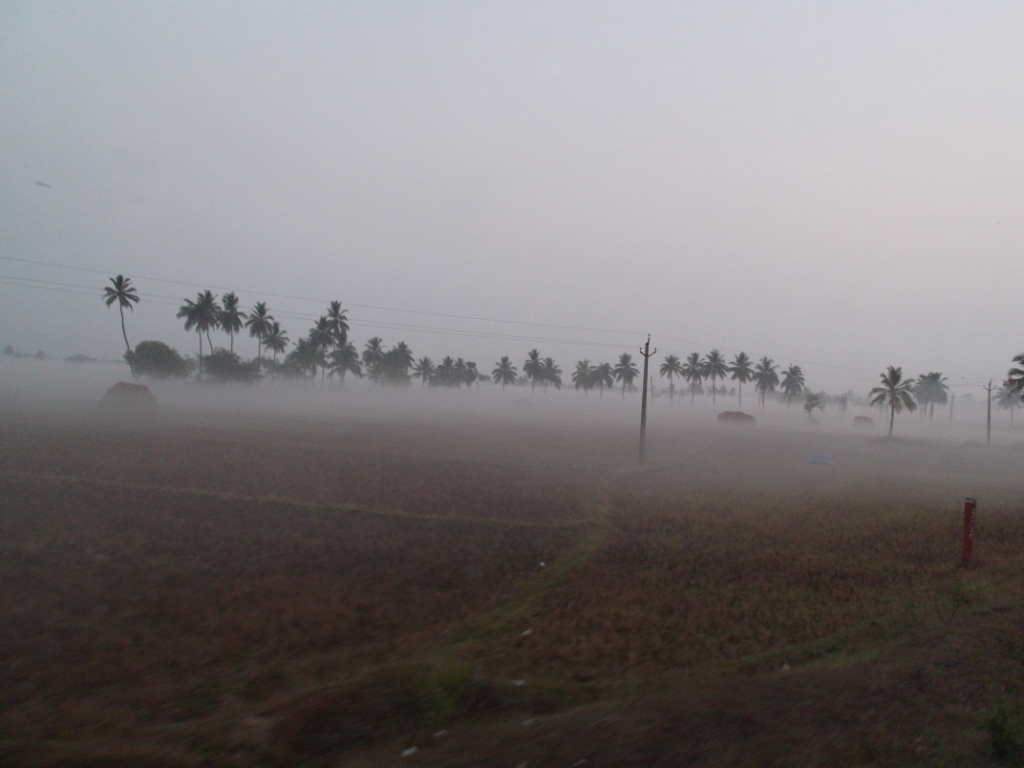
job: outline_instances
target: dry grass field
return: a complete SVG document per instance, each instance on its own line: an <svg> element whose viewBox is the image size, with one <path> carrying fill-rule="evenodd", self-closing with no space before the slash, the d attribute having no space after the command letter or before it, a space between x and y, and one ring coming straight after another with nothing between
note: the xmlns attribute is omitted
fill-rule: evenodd
<svg viewBox="0 0 1024 768"><path fill-rule="evenodd" d="M655 426L645 467L635 462L635 428L608 420L428 416L404 421L365 415L331 419L264 412L256 416L171 413L158 423L128 427L76 417L8 411L0 421L0 764L40 766L687 765L991 765L1024 764L1024 449L787 428L728 429L709 424ZM980 498L975 561L966 570L959 565L960 506L966 494ZM833 466L808 464L814 450L829 451Z"/></svg>

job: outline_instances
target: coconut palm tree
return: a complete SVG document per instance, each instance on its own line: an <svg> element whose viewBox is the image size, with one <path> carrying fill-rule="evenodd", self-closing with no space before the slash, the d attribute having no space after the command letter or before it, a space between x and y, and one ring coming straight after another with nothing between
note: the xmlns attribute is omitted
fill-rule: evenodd
<svg viewBox="0 0 1024 768"><path fill-rule="evenodd" d="M800 366L796 365L790 365L783 374L781 384L781 388L787 399L787 410L789 409L793 397L798 396L804 391L805 380Z"/></svg>
<svg viewBox="0 0 1024 768"><path fill-rule="evenodd" d="M273 352L274 367L276 370L277 359L277 355L285 351L290 341L287 332L283 330L278 322L272 321L268 332L263 340L264 347Z"/></svg>
<svg viewBox="0 0 1024 768"><path fill-rule="evenodd" d="M460 383L457 378L456 361L450 356L445 356L437 367L433 377L430 382L436 385L454 387Z"/></svg>
<svg viewBox="0 0 1024 768"><path fill-rule="evenodd" d="M746 353L742 352L735 355L734 359L729 367L729 371L732 379L738 383L739 408L742 408L742 384L752 381L753 373L753 367L752 362Z"/></svg>
<svg viewBox="0 0 1024 768"><path fill-rule="evenodd" d="M755 384L755 389L758 393L762 409L764 408L765 400L766 396L774 392L779 383L779 377L777 371L777 367L772 359L765 356L755 365L752 379Z"/></svg>
<svg viewBox="0 0 1024 768"><path fill-rule="evenodd" d="M674 390L673 377L678 376L682 378L682 363L677 355L667 355L660 368L660 376L667 377L670 383L670 400L674 400Z"/></svg>
<svg viewBox="0 0 1024 768"><path fill-rule="evenodd" d="M311 373L314 379L317 371L321 364L322 352L310 338L306 337L298 340L293 349L286 357L286 361L304 374Z"/></svg>
<svg viewBox="0 0 1024 768"><path fill-rule="evenodd" d="M621 354L618 362L615 366L612 371L615 380L622 382L622 397L624 398L625 391L627 386L631 386L633 382L640 374L639 370L636 363L632 362L632 356L628 353Z"/></svg>
<svg viewBox="0 0 1024 768"><path fill-rule="evenodd" d="M690 383L691 389L691 403L695 398L696 387L705 377L705 364L698 352L693 352L687 358L682 367L682 377Z"/></svg>
<svg viewBox="0 0 1024 768"><path fill-rule="evenodd" d="M436 367L432 360L428 357L424 356L413 365L413 371L416 377L419 377L424 387L435 373Z"/></svg>
<svg viewBox="0 0 1024 768"><path fill-rule="evenodd" d="M1023 367L1013 367L1008 372L1007 384L1015 391L1019 393L1024 393L1024 352L1013 357L1013 362L1018 364Z"/></svg>
<svg viewBox="0 0 1024 768"><path fill-rule="evenodd" d="M118 303L123 335L126 346L126 354L130 355L132 350L127 338L123 312L124 307L133 312L133 304L139 303L139 298L130 279L118 274L116 277L109 278L111 285L104 288L104 300L108 309L114 302Z"/></svg>
<svg viewBox="0 0 1024 768"><path fill-rule="evenodd" d="M479 381L481 377L478 370L475 362L466 360L463 375L463 380L470 389L474 383L479 389Z"/></svg>
<svg viewBox="0 0 1024 768"><path fill-rule="evenodd" d="M543 380L545 394L548 384L550 384L560 391L562 384L561 369L550 356L543 360L541 376Z"/></svg>
<svg viewBox="0 0 1024 768"><path fill-rule="evenodd" d="M728 371L728 365L726 359L718 349L712 349L708 354L705 361L706 369L705 376L710 378L712 383L712 389L713 403L715 402L716 388L716 382L717 378L725 378Z"/></svg>
<svg viewBox="0 0 1024 768"><path fill-rule="evenodd" d="M1014 411L1018 408L1024 407L1024 401L1019 391L1015 390L1010 381L1006 381L999 389L995 391L995 402L998 408L1010 411L1011 428L1014 423Z"/></svg>
<svg viewBox="0 0 1024 768"><path fill-rule="evenodd" d="M209 289L198 294L195 302L185 298L185 304L179 308L176 316L185 320L185 330L190 331L195 328L199 336L199 378L202 379L203 365L203 333L206 333L210 348L212 353L212 342L209 335L210 328L216 328L220 310L215 297Z"/></svg>
<svg viewBox="0 0 1024 768"><path fill-rule="evenodd" d="M604 388L610 388L614 386L614 372L610 363L605 362L600 364L593 369L594 381L595 385L599 388L600 394L602 397Z"/></svg>
<svg viewBox="0 0 1024 768"><path fill-rule="evenodd" d="M587 395L592 385L592 368L589 360L580 360L577 363L571 379L577 391L582 389Z"/></svg>
<svg viewBox="0 0 1024 768"><path fill-rule="evenodd" d="M347 320L347 310L342 309L340 301L331 301L329 305L328 312L326 316L329 320L334 339L332 346L336 348L343 345L347 342L347 335L350 329Z"/></svg>
<svg viewBox="0 0 1024 768"><path fill-rule="evenodd" d="M501 384L503 392L507 384L514 384L517 378L517 369L511 362L509 356L502 356L496 365L492 372L492 379L495 384Z"/></svg>
<svg viewBox="0 0 1024 768"><path fill-rule="evenodd" d="M922 412L927 407L930 421L933 416L934 408L936 404L942 405L948 403L948 393L949 389L944 376L939 372L931 372L927 374L921 374L914 386L914 394L918 404L922 407Z"/></svg>
<svg viewBox="0 0 1024 768"><path fill-rule="evenodd" d="M890 406L890 420L889 437L892 437L895 413L905 410L912 413L918 407L913 395L915 380L903 380L901 367L888 366L887 371L881 375L881 382L882 386L873 388L870 393L871 398L870 405Z"/></svg>
<svg viewBox="0 0 1024 768"><path fill-rule="evenodd" d="M257 338L258 344L258 357L257 370L261 373L262 363L262 344L264 339L271 330L274 319L269 312L265 302L257 302L248 315L245 325L249 330L249 334L251 338Z"/></svg>
<svg viewBox="0 0 1024 768"><path fill-rule="evenodd" d="M387 382L408 383L410 379L409 370L413 365L414 359L412 352L403 340L384 353L383 357L376 367L376 376L378 380L382 379Z"/></svg>
<svg viewBox="0 0 1024 768"><path fill-rule="evenodd" d="M229 335L229 351L233 352L233 336L242 329L246 314L238 309L239 299L232 291L223 295L221 303L222 305L218 318L218 322L221 329Z"/></svg>
<svg viewBox="0 0 1024 768"><path fill-rule="evenodd" d="M382 340L378 337L373 337L367 341L362 354L362 359L363 365L371 379L376 379L379 375L379 366L383 361L385 353Z"/></svg>
<svg viewBox="0 0 1024 768"><path fill-rule="evenodd" d="M529 352L523 367L524 375L531 380L531 393L535 390L535 386L542 373L542 366L543 362L537 349L534 349Z"/></svg>
<svg viewBox="0 0 1024 768"><path fill-rule="evenodd" d="M330 319L325 315L319 317L316 323L310 331L308 338L313 345L321 372L322 380L326 377L327 360L329 352L335 345L334 327Z"/></svg>
<svg viewBox="0 0 1024 768"><path fill-rule="evenodd" d="M344 383L345 375L349 373L361 378L363 374L359 354L352 342L347 341L331 351L329 375L338 374L342 384Z"/></svg>

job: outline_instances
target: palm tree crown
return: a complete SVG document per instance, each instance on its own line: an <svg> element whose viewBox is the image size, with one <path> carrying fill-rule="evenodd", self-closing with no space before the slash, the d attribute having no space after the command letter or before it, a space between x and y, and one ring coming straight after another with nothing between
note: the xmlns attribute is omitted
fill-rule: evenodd
<svg viewBox="0 0 1024 768"><path fill-rule="evenodd" d="M132 305L139 302L139 298L130 279L119 274L115 277L109 278L111 285L104 288L104 300L108 309L114 302L118 303L123 335L126 346L126 353L131 354L131 348L127 338L123 312L124 307L133 310Z"/></svg>
<svg viewBox="0 0 1024 768"><path fill-rule="evenodd" d="M705 376L705 363L701 360L701 356L697 352L693 352L687 357L686 361L682 366L682 377L690 383L691 389L691 403L694 399L697 385L702 381Z"/></svg>
<svg viewBox="0 0 1024 768"><path fill-rule="evenodd" d="M347 335L350 329L347 320L347 310L342 309L340 301L332 301L329 305L327 317L330 322L330 326L333 333L333 347L343 346L347 341Z"/></svg>
<svg viewBox="0 0 1024 768"><path fill-rule="evenodd" d="M614 372L610 363L605 362L598 365L592 370L594 384L599 387L600 393L603 397L603 391L605 387L610 388L614 386Z"/></svg>
<svg viewBox="0 0 1024 768"><path fill-rule="evenodd" d="M1011 426L1013 426L1014 418L1014 411L1018 408L1024 407L1024 401L1020 392L1015 389L1010 381L1006 381L999 389L995 391L995 400L997 407L1010 412Z"/></svg>
<svg viewBox="0 0 1024 768"><path fill-rule="evenodd" d="M548 357L543 360L542 364L541 375L543 380L545 392L548 384L550 384L560 390L562 384L562 380L561 376L562 370L555 362L553 358Z"/></svg>
<svg viewBox="0 0 1024 768"><path fill-rule="evenodd" d="M732 379L738 383L739 406L742 409L742 384L752 381L753 375L753 367L752 362L749 357L745 352L739 352L735 357L729 368Z"/></svg>
<svg viewBox="0 0 1024 768"><path fill-rule="evenodd" d="M790 365L783 374L781 385L783 391L787 398L787 410L789 407L794 396L798 396L804 391L805 380L800 366L796 365Z"/></svg>
<svg viewBox="0 0 1024 768"><path fill-rule="evenodd" d="M632 360L631 354L627 353L621 354L618 362L612 370L615 380L622 383L622 396L624 397L625 391L640 374L638 367Z"/></svg>
<svg viewBox="0 0 1024 768"><path fill-rule="evenodd" d="M218 317L219 327L229 335L229 350L233 353L233 336L242 329L246 314L239 309L239 298L232 292L228 292L222 298L222 307Z"/></svg>
<svg viewBox="0 0 1024 768"><path fill-rule="evenodd" d="M269 313L266 302L257 302L249 314L244 326L249 329L249 336L258 339L258 357L257 370L260 371L262 366L262 344L264 339L271 330L274 317Z"/></svg>
<svg viewBox="0 0 1024 768"><path fill-rule="evenodd" d="M589 360L584 359L577 362L575 369L571 377L573 383L576 390L583 389L585 393L588 393L592 386L592 368Z"/></svg>
<svg viewBox="0 0 1024 768"><path fill-rule="evenodd" d="M355 376L362 377L362 368L360 362L360 355L352 342L347 341L338 346L330 354L330 375L338 374L342 384L347 373L351 373Z"/></svg>
<svg viewBox="0 0 1024 768"><path fill-rule="evenodd" d="M496 365L492 372L492 379L495 384L501 384L503 391L508 384L514 384L517 378L517 370L508 356L502 356Z"/></svg>
<svg viewBox="0 0 1024 768"><path fill-rule="evenodd" d="M719 377L724 379L728 371L728 366L724 356L718 349L712 349L708 354L705 362L706 370L705 377L711 377L713 402L715 402L716 386L716 381Z"/></svg>
<svg viewBox="0 0 1024 768"><path fill-rule="evenodd" d="M280 325L277 321L272 321L268 332L262 341L265 348L273 352L275 367L277 360L277 355L285 351L290 341L287 332L281 329Z"/></svg>
<svg viewBox="0 0 1024 768"><path fill-rule="evenodd" d="M905 409L910 413L918 408L913 396L914 380L903 380L901 367L888 366L887 371L881 375L881 382L882 386L873 388L870 393L871 398L870 405L882 404L888 404L891 410L889 436L892 436L895 414Z"/></svg>
<svg viewBox="0 0 1024 768"><path fill-rule="evenodd" d="M1024 352L1013 356L1013 362L1022 367L1012 367L1008 372L1007 385L1015 391L1019 393L1024 393Z"/></svg>
<svg viewBox="0 0 1024 768"><path fill-rule="evenodd" d="M528 353L528 357L523 366L524 375L531 380L531 392L534 391L536 383L541 377L543 370L543 362L537 349L533 349Z"/></svg>
<svg viewBox="0 0 1024 768"><path fill-rule="evenodd" d="M682 363L677 355L668 355L660 367L660 376L667 377L670 383L670 400L674 400L674 386L673 379L676 375L682 378L683 374Z"/></svg>
<svg viewBox="0 0 1024 768"><path fill-rule="evenodd" d="M763 409L766 396L774 392L779 382L779 377L777 371L777 367L772 359L765 356L755 365L752 378L755 383L755 389L758 393L762 407Z"/></svg>
<svg viewBox="0 0 1024 768"><path fill-rule="evenodd" d="M435 373L436 367L432 360L428 357L424 356L413 365L413 371L415 375L421 379L423 385L427 384Z"/></svg>
<svg viewBox="0 0 1024 768"><path fill-rule="evenodd" d="M948 402L948 387L945 377L939 372L931 372L927 374L921 374L914 386L914 392L917 403L923 408L927 406L930 420L933 416L935 404L943 405Z"/></svg>
<svg viewBox="0 0 1024 768"><path fill-rule="evenodd" d="M207 338L210 343L210 349L212 353L212 342L209 336L210 328L217 328L220 308L215 297L209 289L198 294L195 302L185 298L185 304L180 307L176 316L185 320L185 330L190 331L194 328L198 332L200 345L199 356L199 378L202 379L203 365L203 333L207 333Z"/></svg>

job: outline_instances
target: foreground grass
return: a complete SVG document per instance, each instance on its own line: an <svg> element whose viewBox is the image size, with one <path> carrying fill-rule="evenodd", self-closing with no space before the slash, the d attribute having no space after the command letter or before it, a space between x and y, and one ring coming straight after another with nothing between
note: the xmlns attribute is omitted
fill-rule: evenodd
<svg viewBox="0 0 1024 768"><path fill-rule="evenodd" d="M32 428L5 429L0 459L0 755L25 764L149 765L384 764L416 746L415 761L441 765L565 764L586 757L591 764L968 764L1014 758L1024 661L1020 604L1024 521L1020 506L984 506L976 562L966 571L957 564L958 516L936 496L933 467L947 459L926 452L900 482L873 472L874 447L861 440L858 471L811 475L803 463L781 461L790 444L757 450L757 438L704 434L707 456L665 457L645 469L595 454L591 468L563 460L575 438L549 428L539 461L533 434L482 452L469 431L430 455L399 426L369 447L348 432L282 433L280 444L234 426L196 432L171 427L124 433L100 427Z"/></svg>

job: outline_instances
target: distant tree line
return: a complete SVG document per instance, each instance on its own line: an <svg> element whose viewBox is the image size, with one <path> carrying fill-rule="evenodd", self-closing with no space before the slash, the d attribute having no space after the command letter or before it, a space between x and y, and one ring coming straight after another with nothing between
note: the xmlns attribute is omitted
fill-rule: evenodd
<svg viewBox="0 0 1024 768"><path fill-rule="evenodd" d="M256 302L250 311L242 311L238 297L231 291L219 298L209 290L199 292L195 299L186 299L176 313L187 331L198 334L198 361L194 363L160 341L143 341L133 350L128 340L124 312L140 301L131 279L117 274L104 289L104 300L108 308L117 303L127 360L137 375L170 377L205 376L220 380L254 381L269 373L271 377L316 378L338 377L341 382L349 375L382 383L407 385L417 378L424 386L458 388L489 380L505 388L510 385L562 389L562 370L552 357L543 357L537 348L530 351L522 366L522 375L508 356L501 357L488 377L471 361L447 355L438 363L425 356L417 360L404 340L387 349L381 337L372 337L360 352L349 338L348 316L340 301L332 301L306 334L293 343L263 302ZM803 408L810 414L825 407L828 396L808 391L801 366L793 364L782 371L772 358L763 355L756 363L743 351L729 360L716 348L703 356L694 351L683 360L669 353L658 368L658 376L667 379L670 399L676 398L676 380L687 383L692 401L708 387L713 401L727 391L718 382L733 381L741 409L744 384L752 385L761 407L776 391L789 409L794 399L803 399ZM881 376L881 386L871 390L870 403L889 410L891 435L896 413L916 410L918 406L932 418L935 406L950 403L948 380L939 371L920 375L917 379L903 379L902 368L891 366ZM587 393L620 387L623 397L641 374L630 353L622 353L615 363L578 360L570 378L574 388ZM1012 412L1024 405L1024 353L1015 356L1007 378L995 396L997 406ZM257 357L247 363L234 352L234 338L245 330L257 343ZM228 348L214 348L213 331L228 334Z"/></svg>

